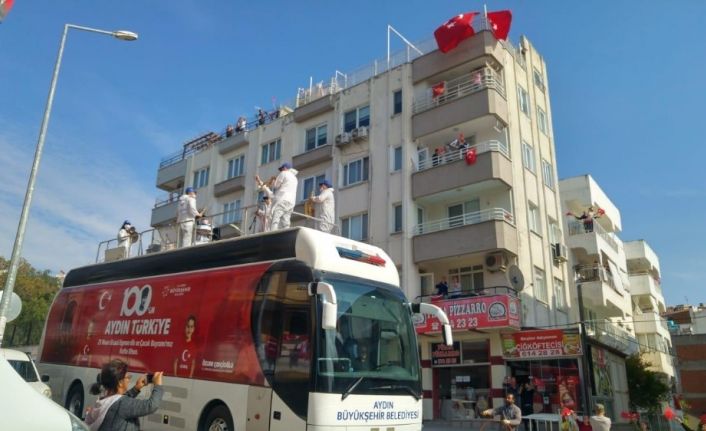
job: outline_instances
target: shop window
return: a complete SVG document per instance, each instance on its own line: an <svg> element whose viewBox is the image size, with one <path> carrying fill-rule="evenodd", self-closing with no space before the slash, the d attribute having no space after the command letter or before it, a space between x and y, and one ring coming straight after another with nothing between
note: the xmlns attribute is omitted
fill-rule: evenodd
<svg viewBox="0 0 706 431"><path fill-rule="evenodd" d="M488 343L485 339L480 341L463 341L461 344L462 348L461 357L462 363L466 364L483 363L487 363L489 360L489 352Z"/></svg>

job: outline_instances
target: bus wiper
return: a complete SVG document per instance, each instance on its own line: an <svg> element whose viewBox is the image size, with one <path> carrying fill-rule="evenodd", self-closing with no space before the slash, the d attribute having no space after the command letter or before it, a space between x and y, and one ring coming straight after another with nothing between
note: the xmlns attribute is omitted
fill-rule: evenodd
<svg viewBox="0 0 706 431"><path fill-rule="evenodd" d="M345 397L346 399L348 395L350 395L353 390L359 385L365 377L366 376L361 376L349 386L346 390L342 395L341 400L345 400Z"/></svg>
<svg viewBox="0 0 706 431"><path fill-rule="evenodd" d="M397 390L401 389L406 391L412 395L415 399L417 401L421 400L421 395L416 392L410 387L406 385L385 385L381 386L372 387L369 389L380 389Z"/></svg>

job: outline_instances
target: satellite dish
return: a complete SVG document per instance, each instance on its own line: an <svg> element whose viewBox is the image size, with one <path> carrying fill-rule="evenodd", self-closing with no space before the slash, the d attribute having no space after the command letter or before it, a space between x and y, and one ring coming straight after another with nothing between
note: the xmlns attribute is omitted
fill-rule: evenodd
<svg viewBox="0 0 706 431"><path fill-rule="evenodd" d="M525 287L523 273L517 265L511 265L507 271L507 275L510 285L517 291L521 290Z"/></svg>
<svg viewBox="0 0 706 431"><path fill-rule="evenodd" d="M22 307L22 303L21 299L17 294L13 292L10 299L9 308L7 311L7 323L11 322L18 317L21 311ZM0 297L1 299L4 291L0 290Z"/></svg>

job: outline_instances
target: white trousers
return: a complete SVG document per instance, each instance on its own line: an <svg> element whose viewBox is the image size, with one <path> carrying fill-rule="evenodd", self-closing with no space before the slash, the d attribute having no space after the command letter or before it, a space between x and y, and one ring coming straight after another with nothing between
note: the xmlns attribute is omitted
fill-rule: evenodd
<svg viewBox="0 0 706 431"><path fill-rule="evenodd" d="M191 246L193 241L194 225L194 221L192 220L190 221L184 221L179 224L179 242L178 247L180 248L184 247Z"/></svg>
<svg viewBox="0 0 706 431"><path fill-rule="evenodd" d="M270 230L274 231L280 229L287 229L290 225L290 218L294 207L294 203L286 201L281 201L273 203L271 217Z"/></svg>

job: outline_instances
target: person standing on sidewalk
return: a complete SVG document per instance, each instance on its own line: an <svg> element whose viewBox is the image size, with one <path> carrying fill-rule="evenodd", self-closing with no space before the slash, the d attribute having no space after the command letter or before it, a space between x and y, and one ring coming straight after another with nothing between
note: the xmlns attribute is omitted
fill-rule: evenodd
<svg viewBox="0 0 706 431"><path fill-rule="evenodd" d="M590 418L590 423L593 431L610 431L611 427L611 419L605 416L605 409L604 405L600 403L596 403L594 410L595 414Z"/></svg>

